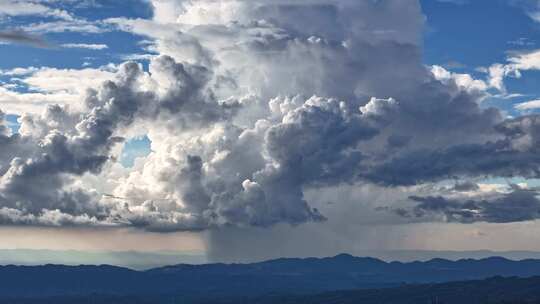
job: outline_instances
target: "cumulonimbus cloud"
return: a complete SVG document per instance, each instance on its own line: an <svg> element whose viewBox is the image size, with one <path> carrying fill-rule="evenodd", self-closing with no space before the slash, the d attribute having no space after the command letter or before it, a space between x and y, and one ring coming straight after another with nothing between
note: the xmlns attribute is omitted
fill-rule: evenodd
<svg viewBox="0 0 540 304"><path fill-rule="evenodd" d="M421 63L421 36L424 19L417 1L354 1L350 0L285 2L281 1L187 1L161 0L152 2L155 10L154 20L112 18L105 22L151 39L151 48L161 54L151 59L148 71L132 61L120 66L113 79L89 90L76 110L52 105L41 116L23 115L20 134L10 134L0 127L0 152L0 221L11 224L132 226L154 231L199 230L226 226L247 227L265 227L281 223L297 224L325 220L325 215L311 205L303 193L308 189L359 183L371 183L389 187L434 183L457 176L538 176L536 115L506 121L498 109L479 106L486 94L483 86L467 85L453 77L442 79ZM130 170L121 169L114 163L119 147L129 134L146 135L151 141L152 153ZM491 222L496 216L487 201L475 205L485 214L471 219ZM412 196L419 210L429 210L433 199ZM451 215L464 204L457 201L447 204ZM516 216L506 219L518 221L536 217Z"/></svg>

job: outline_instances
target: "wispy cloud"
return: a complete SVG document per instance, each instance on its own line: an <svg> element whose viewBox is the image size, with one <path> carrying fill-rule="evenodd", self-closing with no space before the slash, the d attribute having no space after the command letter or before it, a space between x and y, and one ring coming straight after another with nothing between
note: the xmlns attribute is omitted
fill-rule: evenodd
<svg viewBox="0 0 540 304"><path fill-rule="evenodd" d="M72 20L73 18L70 13L64 10L56 9L43 4L29 1L11 0L2 0L0 3L0 15L15 16L30 16L35 15L44 16L67 20Z"/></svg>
<svg viewBox="0 0 540 304"><path fill-rule="evenodd" d="M94 50L101 50L108 49L108 46L105 44L95 44L75 43L66 43L68 44L64 44L60 45L64 48L87 49Z"/></svg>
<svg viewBox="0 0 540 304"><path fill-rule="evenodd" d="M64 20L48 22L43 22L30 24L25 26L24 29L29 32L38 33L61 33L68 32L91 33L103 33L109 30L99 22L93 22L81 19L76 19L74 20Z"/></svg>
<svg viewBox="0 0 540 304"><path fill-rule="evenodd" d="M536 42L528 38L524 37L520 37L520 38L510 41L508 41L508 44L511 45L521 47L530 47L536 45Z"/></svg>
<svg viewBox="0 0 540 304"><path fill-rule="evenodd" d="M121 59L127 61L137 61L152 60L152 59L157 57L159 55L153 54L126 54L121 56Z"/></svg>
<svg viewBox="0 0 540 304"><path fill-rule="evenodd" d="M522 8L528 17L532 19L533 21L540 22L540 1L536 0L516 0L512 1L508 1L513 5L517 5L515 6Z"/></svg>

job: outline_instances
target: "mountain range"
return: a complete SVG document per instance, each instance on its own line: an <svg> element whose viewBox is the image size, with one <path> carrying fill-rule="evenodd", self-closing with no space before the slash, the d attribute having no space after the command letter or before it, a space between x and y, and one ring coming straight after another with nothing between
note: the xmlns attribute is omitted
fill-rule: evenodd
<svg viewBox="0 0 540 304"><path fill-rule="evenodd" d="M75 266L78 265L100 265L102 264L113 265L132 269L143 270L169 265L184 263L195 264L201 264L208 263L203 253L199 252L153 251L155 252L129 251L88 251L66 250L6 249L0 249L0 265L20 265L33 266L49 264L58 264Z"/></svg>
<svg viewBox="0 0 540 304"><path fill-rule="evenodd" d="M398 288L409 285L444 283L453 281L479 280L496 276L507 277L529 277L540 276L540 260L528 260L516 261L495 257L477 260L467 259L455 261L436 259L424 262L386 262L372 258L356 257L344 254L333 257L325 258L286 258L248 264L216 264L194 265L183 264L138 271L126 268L105 265L97 266L67 266L55 265L33 266L0 266L0 300L6 301L10 299L36 299L80 297L133 297L137 298L154 297L181 299L183 303L197 302L205 300L266 297L273 296L302 296L348 290L378 290L382 288Z"/></svg>
<svg viewBox="0 0 540 304"><path fill-rule="evenodd" d="M112 265L139 270L146 270L167 265L186 264L205 264L209 262L204 252L200 251L100 251L76 250L55 250L33 249L0 249L0 265L22 265L31 266L51 264L74 265ZM368 256L375 257L384 261L399 261L403 262L428 261L434 258L441 258L451 260L456 260L469 258L482 259L495 256L502 257L512 260L535 259L540 259L540 252L532 251L491 251L487 250L467 251L441 251L419 250L363 250L355 252L355 256ZM242 261L246 263L260 262L259 259Z"/></svg>

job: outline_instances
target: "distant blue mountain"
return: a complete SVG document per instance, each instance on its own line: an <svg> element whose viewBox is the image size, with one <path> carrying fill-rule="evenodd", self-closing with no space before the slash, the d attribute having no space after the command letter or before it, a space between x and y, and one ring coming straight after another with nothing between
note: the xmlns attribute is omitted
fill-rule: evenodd
<svg viewBox="0 0 540 304"><path fill-rule="evenodd" d="M540 260L513 261L496 257L478 260L469 259L454 261L435 259L425 262L413 262L409 263L393 262L389 263L373 258L362 258L344 254L327 258L280 259L250 264L220 264L190 265L184 264L157 268L145 271L137 271L119 267L107 266L62 266L56 265L34 266L0 266L0 299L17 298L40 298L45 297L98 295L117 296L169 296L183 299L187 304L189 300L244 296L243 297L268 295L309 294L329 291L394 287L409 284L434 283L482 279L496 276L513 277L530 277L540 275Z"/></svg>
<svg viewBox="0 0 540 304"><path fill-rule="evenodd" d="M125 251L86 251L64 250L44 250L22 249L0 249L0 265L9 265L9 264L33 266L34 265L55 264L74 265L89 264L93 265L108 264L134 269L143 270L168 265L181 263L200 264L207 263L205 255L200 252L173 252L163 251L147 252Z"/></svg>

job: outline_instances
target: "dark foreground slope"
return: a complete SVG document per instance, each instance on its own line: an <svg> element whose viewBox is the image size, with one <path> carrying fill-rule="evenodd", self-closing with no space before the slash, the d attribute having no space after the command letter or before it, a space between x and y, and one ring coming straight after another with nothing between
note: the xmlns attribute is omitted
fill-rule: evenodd
<svg viewBox="0 0 540 304"><path fill-rule="evenodd" d="M495 276L516 277L530 277L540 275L540 260L512 261L500 258L452 261L437 259L426 262L400 263L396 262L388 263L372 258L359 258L348 255L341 255L331 258L281 259L258 263L245 264L178 265L143 271L136 271L124 268L109 266L58 266L52 265L32 267L16 266L8 266L0 267L0 299L64 297L69 296L132 296L140 298L157 296L177 299L180 295L185 300L206 298L253 297L272 294L310 294L340 290L385 288L400 286L404 284L417 284L482 279Z"/></svg>
<svg viewBox="0 0 540 304"><path fill-rule="evenodd" d="M329 292L320 294L303 296L273 296L247 299L248 298L220 301L212 301L204 304L277 304L359 304L415 304L424 303L469 304L536 303L540 303L540 277L528 278L508 278L497 277L484 280L417 285L410 285L394 288L383 289Z"/></svg>
<svg viewBox="0 0 540 304"><path fill-rule="evenodd" d="M129 296L107 295L65 296L38 298L23 298L1 299L0 303L21 304L156 304L420 304L424 303L453 304L540 304L540 277L526 278L508 278L496 277L483 280L414 285L404 285L400 287L381 289L368 289L345 291L338 291L307 295L274 295L251 297L211 297L193 298L180 295L152 295Z"/></svg>

